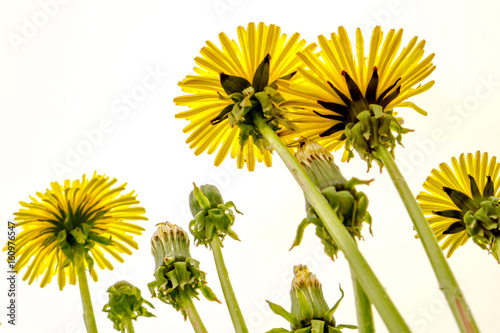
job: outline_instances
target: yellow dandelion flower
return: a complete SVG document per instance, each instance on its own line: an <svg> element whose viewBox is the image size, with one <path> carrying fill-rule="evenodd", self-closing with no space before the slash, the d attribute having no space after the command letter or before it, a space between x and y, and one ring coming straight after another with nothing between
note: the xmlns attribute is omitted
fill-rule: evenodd
<svg viewBox="0 0 500 333"><path fill-rule="evenodd" d="M498 215L500 211L498 207L498 198L500 194L500 166L495 157L489 158L487 153L481 154L478 150L475 155L470 153L466 155L461 154L458 160L454 156L451 161L452 168L446 163L441 163L438 170L434 169L423 185L424 190L416 197L438 241L442 241L442 250L449 249L446 257L450 257L459 246L463 245L472 237L475 243L493 253L496 259L499 261L496 242L500 235L500 230L498 222Z"/></svg>
<svg viewBox="0 0 500 333"><path fill-rule="evenodd" d="M131 234L140 235L144 229L137 225L125 221L146 220L144 208L135 205L139 204L134 191L120 195L125 189L126 184L111 188L118 180L95 174L89 180L84 174L81 180L66 180L63 185L56 182L51 183L51 188L44 193L36 192L37 198L30 196L32 203L20 202L22 208L15 214L16 226L22 228L15 240L17 254L16 271L27 268L22 280L28 280L29 285L42 274L41 287L51 282L53 276L57 275L59 289L63 289L68 278L70 284L77 284L76 261L81 262L89 271L93 279L97 282L97 274L94 268L94 261L100 269L113 269L113 264L105 257L109 255L123 263L122 253L131 254L129 247L137 250L138 246Z"/></svg>
<svg viewBox="0 0 500 333"><path fill-rule="evenodd" d="M245 163L250 171L254 171L256 159L271 167L271 154L252 125L251 114L259 108L269 122L276 124L283 118L275 106L282 100L276 93L276 81L281 78L288 79L294 75L301 63L296 53L303 50L313 50L316 46L312 44L307 46L297 32L288 39L286 34L282 34L279 26L249 23L247 29L241 26L237 28L238 41L230 40L224 32L219 35L220 48L208 40L201 50L201 57L196 57L195 61L198 66L194 68L196 75L189 75L178 84L187 95L176 97L173 101L180 106L187 106L189 110L176 114L176 118L184 118L191 123L184 128L185 133L192 132L186 141L198 156L205 151L211 154L218 150L215 160L215 165L220 165L231 149L231 158L237 158L237 168L242 168ZM261 97L264 92L271 97L266 104ZM275 126L274 130L279 130L282 126Z"/></svg>
<svg viewBox="0 0 500 333"><path fill-rule="evenodd" d="M301 136L317 141L331 151L342 147L346 138L345 131L349 124L355 124L360 121L357 116L364 111L370 111L369 105L379 105L384 112L397 107L409 107L424 115L427 113L408 99L431 88L435 81L413 88L430 75L435 68L432 62L434 54L429 55L423 61L425 41L416 42L419 38L415 37L399 52L402 40L403 30L390 30L384 41L381 29L377 25L373 32L367 58L365 54L365 44L360 28L356 32L356 49L354 54L347 32L343 27L339 27L338 33L331 33L331 40L324 36L318 36L321 51L317 54L308 49L298 54L308 68L297 70L301 73L288 82L278 82L279 89L287 100L282 105L297 109L290 117L296 124Z"/></svg>

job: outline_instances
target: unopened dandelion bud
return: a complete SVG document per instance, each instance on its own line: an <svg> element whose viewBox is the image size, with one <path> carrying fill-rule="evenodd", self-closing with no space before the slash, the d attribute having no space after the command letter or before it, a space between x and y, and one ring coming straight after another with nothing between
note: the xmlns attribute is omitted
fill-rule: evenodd
<svg viewBox="0 0 500 333"><path fill-rule="evenodd" d="M189 241L188 234L181 228L168 222L159 224L151 239L152 249L152 253L155 258L156 266L154 274L155 280L147 285L153 297L157 297L162 301L173 306L176 310L181 312L185 319L187 316L185 298L198 298L199 289L208 300L220 302L210 288L206 284L205 273L199 269L199 262L191 257L189 250Z"/></svg>
<svg viewBox="0 0 500 333"><path fill-rule="evenodd" d="M272 311L286 319L290 323L291 327L290 331L283 329L272 329L266 333L283 332L339 332L344 328L356 329L357 327L353 325L337 325L334 317L334 313L338 307L344 295L340 287L341 297L331 309L329 307L324 297L321 284L314 274L310 273L306 265L299 265L294 267L294 276L290 293L291 299L291 312L287 311L282 307L269 301L267 301Z"/></svg>
<svg viewBox="0 0 500 333"><path fill-rule="evenodd" d="M344 178L336 164L334 162L332 154L327 151L324 147L313 141L309 140L304 140L300 145L296 153L296 157L303 166L311 179L319 189L341 221L352 236L362 239L361 231L364 222L370 226L371 233L371 217L367 210L368 203L368 199L364 193L356 191L354 187L360 184L368 184L372 181L364 181L354 178L348 181ZM324 227L323 223L314 210L306 200L306 206L307 216L301 223L298 228L296 236L292 248L300 244L303 236L304 230L310 223L316 225L316 234L320 239L325 248L325 253L334 260L339 250L333 239Z"/></svg>
<svg viewBox="0 0 500 333"><path fill-rule="evenodd" d="M317 187L321 190L330 186L333 186L338 189L344 189L347 182L346 178L341 173L339 168L334 162L333 155L321 145L311 140L306 140L301 142L295 155L306 171L308 175Z"/></svg>
<svg viewBox="0 0 500 333"><path fill-rule="evenodd" d="M107 292L109 293L109 302L104 306L103 311L108 313L108 317L113 323L115 329L121 332L129 331L130 327L127 325L132 325L132 320L137 320L137 318L141 316L146 317L154 317L155 315L148 311L145 305L154 308L152 304L143 298L142 298L140 289L139 289L127 281L119 281L108 288Z"/></svg>
<svg viewBox="0 0 500 333"><path fill-rule="evenodd" d="M194 236L196 245L202 244L208 246L214 237L218 237L222 240L228 235L235 240L239 240L238 235L230 228L233 226L235 218L232 208L234 208L236 212L241 214L231 201L224 203L221 194L215 185L203 185L199 188L194 183L194 190L190 193L189 200L191 212L194 218L189 225L191 234Z"/></svg>

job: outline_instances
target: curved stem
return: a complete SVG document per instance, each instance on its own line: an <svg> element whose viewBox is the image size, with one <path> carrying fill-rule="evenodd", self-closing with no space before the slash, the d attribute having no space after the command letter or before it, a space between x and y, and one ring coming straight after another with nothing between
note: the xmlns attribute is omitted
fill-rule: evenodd
<svg viewBox="0 0 500 333"><path fill-rule="evenodd" d="M231 284L226 266L223 257L221 249L221 243L219 238L215 236L210 244L214 257L219 278L227 305L236 333L247 333L248 331L241 311L239 306L233 289Z"/></svg>
<svg viewBox="0 0 500 333"><path fill-rule="evenodd" d="M88 284L85 269L82 261L81 264L77 265L77 273L82 302L83 308L84 313L83 314L86 327L88 333L96 333L98 332L95 320Z"/></svg>
<svg viewBox="0 0 500 333"><path fill-rule="evenodd" d="M181 296L183 300L183 303L185 307L185 310L194 330L197 333L208 333L208 332L203 323L200 316L195 307L190 297L183 292L181 292Z"/></svg>
<svg viewBox="0 0 500 333"><path fill-rule="evenodd" d="M444 293L457 322L462 332L479 332L471 312L461 291L446 260L435 236L430 227L428 222L405 180L402 175L389 151L384 146L377 146L377 152L387 170L412 220L418 235L421 240L439 282L440 288Z"/></svg>
<svg viewBox="0 0 500 333"><path fill-rule="evenodd" d="M135 332L131 318L129 316L125 316L127 317L124 317L125 325L125 327L127 331L127 333L135 333Z"/></svg>
<svg viewBox="0 0 500 333"><path fill-rule="evenodd" d="M371 307L371 303L364 291L362 287L358 281L354 272L351 267L351 275L353 286L355 298L356 308L357 310L358 328L359 333L371 333L375 331Z"/></svg>
<svg viewBox="0 0 500 333"><path fill-rule="evenodd" d="M275 149L303 190L308 201L312 206L323 222L325 227L329 233L349 262L355 274L366 293L375 306L387 327L392 332L396 332L401 333L410 331L408 327L378 280L370 267L360 252L355 242L335 213L332 210L329 204L310 179L300 164L276 134L262 118L259 114L255 114L254 122L261 134L269 141L272 148Z"/></svg>

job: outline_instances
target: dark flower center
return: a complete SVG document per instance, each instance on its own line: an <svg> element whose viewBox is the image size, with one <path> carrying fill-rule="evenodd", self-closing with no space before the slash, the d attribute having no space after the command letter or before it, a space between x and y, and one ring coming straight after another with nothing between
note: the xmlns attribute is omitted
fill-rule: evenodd
<svg viewBox="0 0 500 333"><path fill-rule="evenodd" d="M345 79L351 97L350 98L344 94L330 82L327 82L330 86L345 104L341 104L317 100L318 104L329 110L333 111L333 114L329 114L325 115L315 111L313 112L321 117L339 121L339 122L318 135L321 137L329 136L344 129L350 123L354 124L358 122L357 115L363 111L369 110L369 104L376 104L384 108L400 94L401 85L397 86L401 79L399 78L383 92L377 98L376 94L379 83L379 79L376 66L374 67L372 75L364 95L358 86L346 71L341 72ZM341 140L345 139L345 135L342 135ZM395 87L395 91L391 92Z"/></svg>
<svg viewBox="0 0 500 333"><path fill-rule="evenodd" d="M451 209L453 210L432 211L436 215L458 220L451 224L442 234L454 234L466 230L466 225L464 221L464 217L467 212L472 211L473 214L481 208L481 203L488 200L490 197L494 196L494 184L490 176L487 176L487 181L482 191L480 191L474 178L469 174L470 185L472 196L472 198L463 192L447 187L443 187L443 189L452 201L459 209L457 210Z"/></svg>

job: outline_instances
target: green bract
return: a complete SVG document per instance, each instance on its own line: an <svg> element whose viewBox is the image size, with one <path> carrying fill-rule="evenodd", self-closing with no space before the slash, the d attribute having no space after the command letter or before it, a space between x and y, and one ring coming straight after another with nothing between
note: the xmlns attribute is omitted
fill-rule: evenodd
<svg viewBox="0 0 500 333"><path fill-rule="evenodd" d="M338 333L344 328L349 328L354 329L358 327L351 325L336 325L336 321L333 315L340 303L344 295L342 289L340 289L342 295L332 308L329 308L327 303L323 295L321 284L314 274L310 273L306 265L299 265L294 267L294 278L292 281L292 287L290 293L292 306L291 313L287 311L282 307L269 301L267 301L272 311L286 319L291 324L291 329L287 330L283 328L275 328L266 333Z"/></svg>
<svg viewBox="0 0 500 333"><path fill-rule="evenodd" d="M292 124L284 119L284 111L278 105L285 100L276 91L278 88L276 81L269 83L270 55L268 54L260 64L255 72L252 84L247 79L240 77L220 73L220 83L228 97L219 97L223 100L232 100L235 104L228 105L220 112L218 116L211 120L212 125L217 124L228 118L231 127L237 126L241 129L240 140L240 145L243 147L251 136L255 145L262 150L268 147L269 143L256 129L253 123L253 113L257 112L261 113L266 122L276 131L284 127L291 129L293 128ZM292 78L296 72L294 72L281 78L283 80L288 80Z"/></svg>
<svg viewBox="0 0 500 333"><path fill-rule="evenodd" d="M141 295L141 291L136 287L126 281L120 281L110 287L107 291L109 294L109 302L104 306L103 311L108 313L108 318L114 323L113 327L117 330L122 332L126 332L127 322L131 323L131 320L136 320L139 316L150 317L154 317L155 315L149 312L147 308L143 305L147 305L152 308L155 308L151 303L143 299Z"/></svg>
<svg viewBox="0 0 500 333"><path fill-rule="evenodd" d="M156 266L154 275L156 279L147 285L153 297L157 297L162 301L173 306L176 310L181 312L185 318L187 317L185 299L194 297L198 299L198 289L208 300L220 302L212 291L206 284L205 273L199 269L199 262L191 257L189 250L189 241L188 234L181 228L167 222L160 223L151 240L152 246L152 252L155 258Z"/></svg>
<svg viewBox="0 0 500 333"><path fill-rule="evenodd" d="M400 122L393 114L393 110L384 110L380 105L370 104L369 109L361 112L356 117L358 121L355 123L349 123L345 128L344 134L346 138L344 159L348 161L354 156L353 149L357 151L361 158L367 162L369 170L371 168L373 159L377 162L381 169L383 164L381 159L376 152L377 148L381 145L386 147L392 154L397 142L401 145L402 135L412 131L402 127Z"/></svg>
<svg viewBox="0 0 500 333"><path fill-rule="evenodd" d="M372 181L364 181L354 178L348 181L344 178L339 169L335 164L333 160L333 156L322 146L312 141L308 140L301 144L296 154L296 156L313 182L317 186L353 238L362 239L361 230L365 221L371 228L371 217L367 210L368 204L368 197L362 192L357 192L354 187L360 184L368 184ZM292 248L300 244L306 227L311 224L316 225L316 234L320 239L325 248L325 252L330 258L334 259L339 249L337 245L324 226L322 221L317 215L312 206L306 201L307 217L300 223Z"/></svg>
<svg viewBox="0 0 500 333"><path fill-rule="evenodd" d="M239 240L238 235L230 228L233 226L235 217L231 209L232 207L237 213L242 214L236 208L233 202L224 203L221 195L217 187L210 185L202 185L199 189L194 183L194 190L190 193L189 200L191 212L194 218L190 223L189 227L192 235L194 236L196 245L202 244L208 246L214 237L218 237L222 240L228 235L235 240Z"/></svg>

